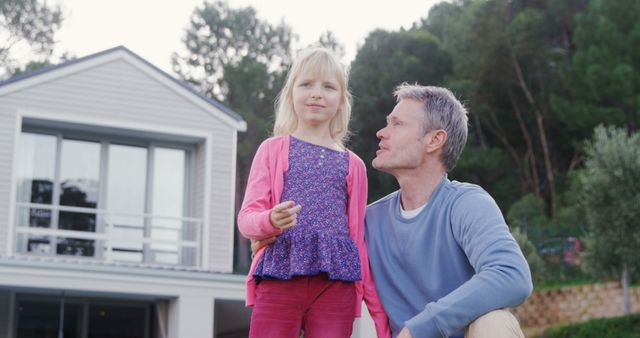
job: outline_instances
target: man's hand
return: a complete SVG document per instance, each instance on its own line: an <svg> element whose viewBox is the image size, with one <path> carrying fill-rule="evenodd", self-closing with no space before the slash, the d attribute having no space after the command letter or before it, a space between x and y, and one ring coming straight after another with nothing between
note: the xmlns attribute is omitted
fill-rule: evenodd
<svg viewBox="0 0 640 338"><path fill-rule="evenodd" d="M271 224L275 227L284 230L292 227L296 225L296 221L297 213L300 211L301 207L300 205L295 205L294 201L285 201L273 207L271 211L270 218Z"/></svg>
<svg viewBox="0 0 640 338"><path fill-rule="evenodd" d="M253 258L261 248L270 244L276 241L277 237L276 238L275 236L270 238L262 240L251 240L251 257Z"/></svg>
<svg viewBox="0 0 640 338"><path fill-rule="evenodd" d="M408 328L405 326L401 331L397 337L395 338L413 338L413 337L410 332Z"/></svg>

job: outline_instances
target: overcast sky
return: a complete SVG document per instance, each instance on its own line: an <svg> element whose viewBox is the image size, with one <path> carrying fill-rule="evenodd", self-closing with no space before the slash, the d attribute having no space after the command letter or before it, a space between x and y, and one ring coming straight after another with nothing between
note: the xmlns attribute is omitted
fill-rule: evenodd
<svg viewBox="0 0 640 338"><path fill-rule="evenodd" d="M194 8L203 3L203 0L49 0L49 3L61 4L65 19L60 30L56 36L56 55L68 50L74 56L80 57L119 45L123 45L162 69L170 73L170 56L172 52L180 50L182 46L181 38ZM230 7L236 8L250 5L256 9L258 17L275 24L283 20L292 27L294 33L298 35L299 41L296 47L305 46L317 40L322 32L331 30L345 47L346 51L345 62L350 62L355 56L357 49L369 32L377 28L389 30L397 30L402 27L409 28L413 23L426 16L430 7L440 0L401 0L391 1L361 0L324 0L320 1L290 0L229 0Z"/></svg>

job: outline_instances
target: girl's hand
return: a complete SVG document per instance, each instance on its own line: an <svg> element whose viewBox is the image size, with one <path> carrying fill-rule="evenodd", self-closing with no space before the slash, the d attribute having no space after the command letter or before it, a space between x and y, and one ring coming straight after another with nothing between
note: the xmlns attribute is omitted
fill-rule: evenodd
<svg viewBox="0 0 640 338"><path fill-rule="evenodd" d="M257 254L258 250L265 246L269 245L274 242L276 241L277 237L272 237L267 239L261 240L251 240L251 257L253 260L253 257Z"/></svg>
<svg viewBox="0 0 640 338"><path fill-rule="evenodd" d="M273 207L271 211L270 218L271 224L275 227L284 230L292 227L296 225L296 221L297 213L300 211L301 207L300 205L295 205L294 201L285 201Z"/></svg>

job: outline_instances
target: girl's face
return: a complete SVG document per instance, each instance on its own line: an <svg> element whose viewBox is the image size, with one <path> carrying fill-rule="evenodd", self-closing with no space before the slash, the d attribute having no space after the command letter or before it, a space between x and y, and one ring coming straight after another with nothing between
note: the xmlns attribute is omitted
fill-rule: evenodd
<svg viewBox="0 0 640 338"><path fill-rule="evenodd" d="M342 94L342 89L337 76L328 72L313 72L305 71L294 82L292 93L294 110L297 116L299 123L314 127L329 127L331 121L336 114L341 103Z"/></svg>

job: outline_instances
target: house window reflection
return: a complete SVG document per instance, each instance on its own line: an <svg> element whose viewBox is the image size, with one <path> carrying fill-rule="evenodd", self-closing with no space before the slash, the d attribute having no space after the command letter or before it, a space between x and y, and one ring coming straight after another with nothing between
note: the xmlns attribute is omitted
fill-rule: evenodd
<svg viewBox="0 0 640 338"><path fill-rule="evenodd" d="M57 136L42 134L22 133L19 142L20 161L18 162L17 175L18 179L17 198L18 202L24 202L51 205L53 201L53 183L55 179L55 165L57 142ZM36 228L50 228L52 221L52 210L40 208L29 208L20 210L17 215L17 223ZM46 254L51 253L51 237L45 236L29 235L26 239L26 249L30 252Z"/></svg>
<svg viewBox="0 0 640 338"><path fill-rule="evenodd" d="M17 252L33 254L107 258L113 260L144 263L175 264L184 264L185 251L178 244L170 244L165 241L195 240L194 230L198 223L186 222L181 218L189 216L187 208L189 173L188 164L192 149L184 146L161 146L149 141L132 141L133 144L124 144L116 138L90 136L85 139L76 136L70 137L61 132L53 133L23 131L20 137L20 154L18 163L16 227L50 229L51 231L35 231L17 234ZM104 237L89 234L108 234L117 238L106 244ZM145 242L145 239L164 241L165 244ZM56 233L57 229L71 231L67 233Z"/></svg>

